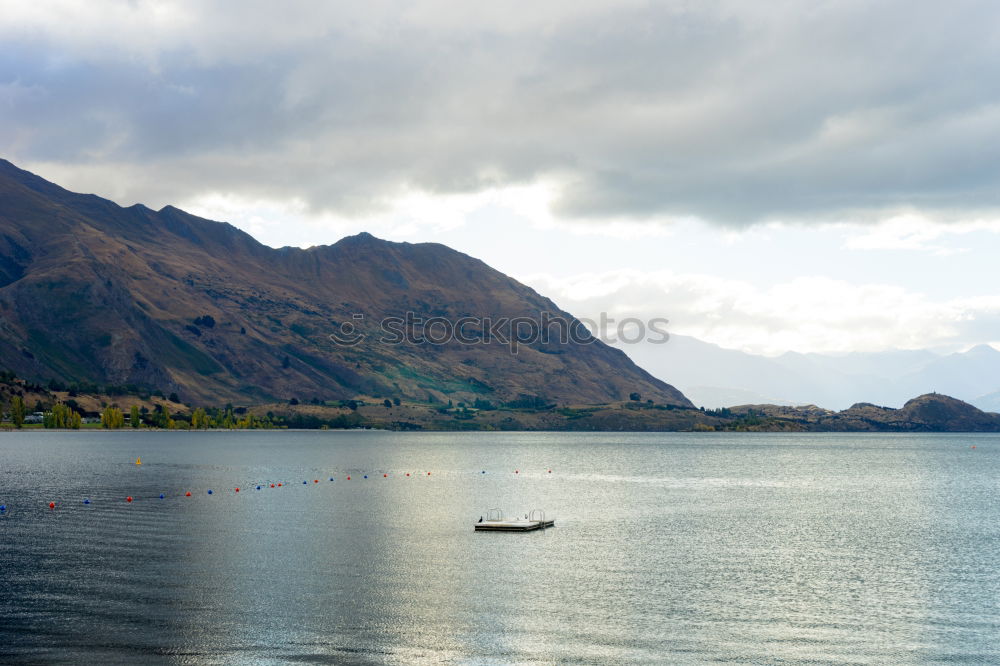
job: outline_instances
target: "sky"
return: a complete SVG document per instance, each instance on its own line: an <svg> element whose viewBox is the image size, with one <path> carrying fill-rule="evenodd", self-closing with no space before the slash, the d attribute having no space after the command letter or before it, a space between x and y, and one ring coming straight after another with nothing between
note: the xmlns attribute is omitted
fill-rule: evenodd
<svg viewBox="0 0 1000 666"><path fill-rule="evenodd" d="M1000 10L993 2L601 2L463 3L428 1L354 3L52 0L41 4L0 0L0 156L73 190L157 208L171 204L208 218L231 222L270 246L326 244L362 230L395 241L446 243L526 283L576 315L670 319L670 331L753 353L875 351L898 348L950 351L1000 341L1000 294L996 289L1000 236Z"/></svg>

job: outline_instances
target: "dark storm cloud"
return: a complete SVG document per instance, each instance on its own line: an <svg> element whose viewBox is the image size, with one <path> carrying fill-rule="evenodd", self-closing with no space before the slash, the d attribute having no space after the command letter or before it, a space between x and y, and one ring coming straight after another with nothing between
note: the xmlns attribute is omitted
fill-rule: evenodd
<svg viewBox="0 0 1000 666"><path fill-rule="evenodd" d="M14 161L65 165L118 183L120 199L163 204L210 191L304 200L312 207L348 214L369 211L407 188L456 193L543 178L557 185L556 213L575 218L693 216L731 225L766 219L859 218L896 205L954 212L1000 207L1000 91L997 84L1000 13L992 3L607 3L526 4L474 8L432 3L380 4L349 10L248 2L239 4L133 3L84 21L89 5L58 4L58 11L0 18L0 151Z"/></svg>

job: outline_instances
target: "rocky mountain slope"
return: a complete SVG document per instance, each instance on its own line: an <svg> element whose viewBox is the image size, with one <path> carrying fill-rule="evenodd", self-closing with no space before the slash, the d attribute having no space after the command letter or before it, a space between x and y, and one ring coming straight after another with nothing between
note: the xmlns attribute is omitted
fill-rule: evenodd
<svg viewBox="0 0 1000 666"><path fill-rule="evenodd" d="M330 246L271 249L230 225L203 219L169 206L157 212L140 205L124 208L97 196L73 193L0 159L0 364L31 380L154 387L193 402L342 399L362 395L424 401L479 400L497 404L596 403L624 400L634 391L661 404L691 405L679 391L643 371L621 352L580 334L579 323L549 300L473 258L437 244L388 243L363 233ZM448 325L463 320L465 342L391 341L402 326L383 327L387 316L405 319L408 313L418 319L439 318L428 332L437 341L446 335ZM558 325L549 341L530 339L531 324L520 326L526 340L513 346L503 341L503 319L539 320L550 315L578 333L576 340L560 339ZM359 335L364 339L354 346L344 342Z"/></svg>
<svg viewBox="0 0 1000 666"><path fill-rule="evenodd" d="M845 410L837 412L812 406L793 407L770 405L745 405L727 409L726 417L757 419L757 425L782 424L809 431L853 432L872 431L899 432L1000 432L1000 414L984 412L974 406L949 396L934 393L922 395L907 401L902 408L897 409L865 403L858 403Z"/></svg>

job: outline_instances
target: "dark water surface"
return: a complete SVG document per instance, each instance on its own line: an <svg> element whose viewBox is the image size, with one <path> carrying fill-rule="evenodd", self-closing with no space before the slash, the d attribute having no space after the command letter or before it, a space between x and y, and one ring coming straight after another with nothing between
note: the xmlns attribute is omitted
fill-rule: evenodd
<svg viewBox="0 0 1000 666"><path fill-rule="evenodd" d="M0 557L0 662L335 663L686 663L698 662L867 663L1000 663L1000 437L988 435L416 434L367 432L105 433L22 432L0 436ZM555 529L527 534L473 533L472 524L490 507L502 507L509 515L539 508L557 519Z"/></svg>

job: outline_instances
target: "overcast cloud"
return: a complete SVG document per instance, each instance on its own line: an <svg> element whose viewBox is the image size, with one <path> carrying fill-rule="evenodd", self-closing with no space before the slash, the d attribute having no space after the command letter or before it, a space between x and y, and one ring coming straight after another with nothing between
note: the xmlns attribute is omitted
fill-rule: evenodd
<svg viewBox="0 0 1000 666"><path fill-rule="evenodd" d="M309 209L344 216L371 215L416 192L459 194L542 182L553 192L553 217L571 220L700 218L710 223L741 225L772 219L808 222L880 220L904 207L944 221L970 214L991 219L999 208L1000 12L992 2L673 2L358 3L270 2L65 2L4 3L0 22L0 152L20 165L46 166L45 175L73 187L157 206L217 193L280 201L293 199Z"/></svg>

